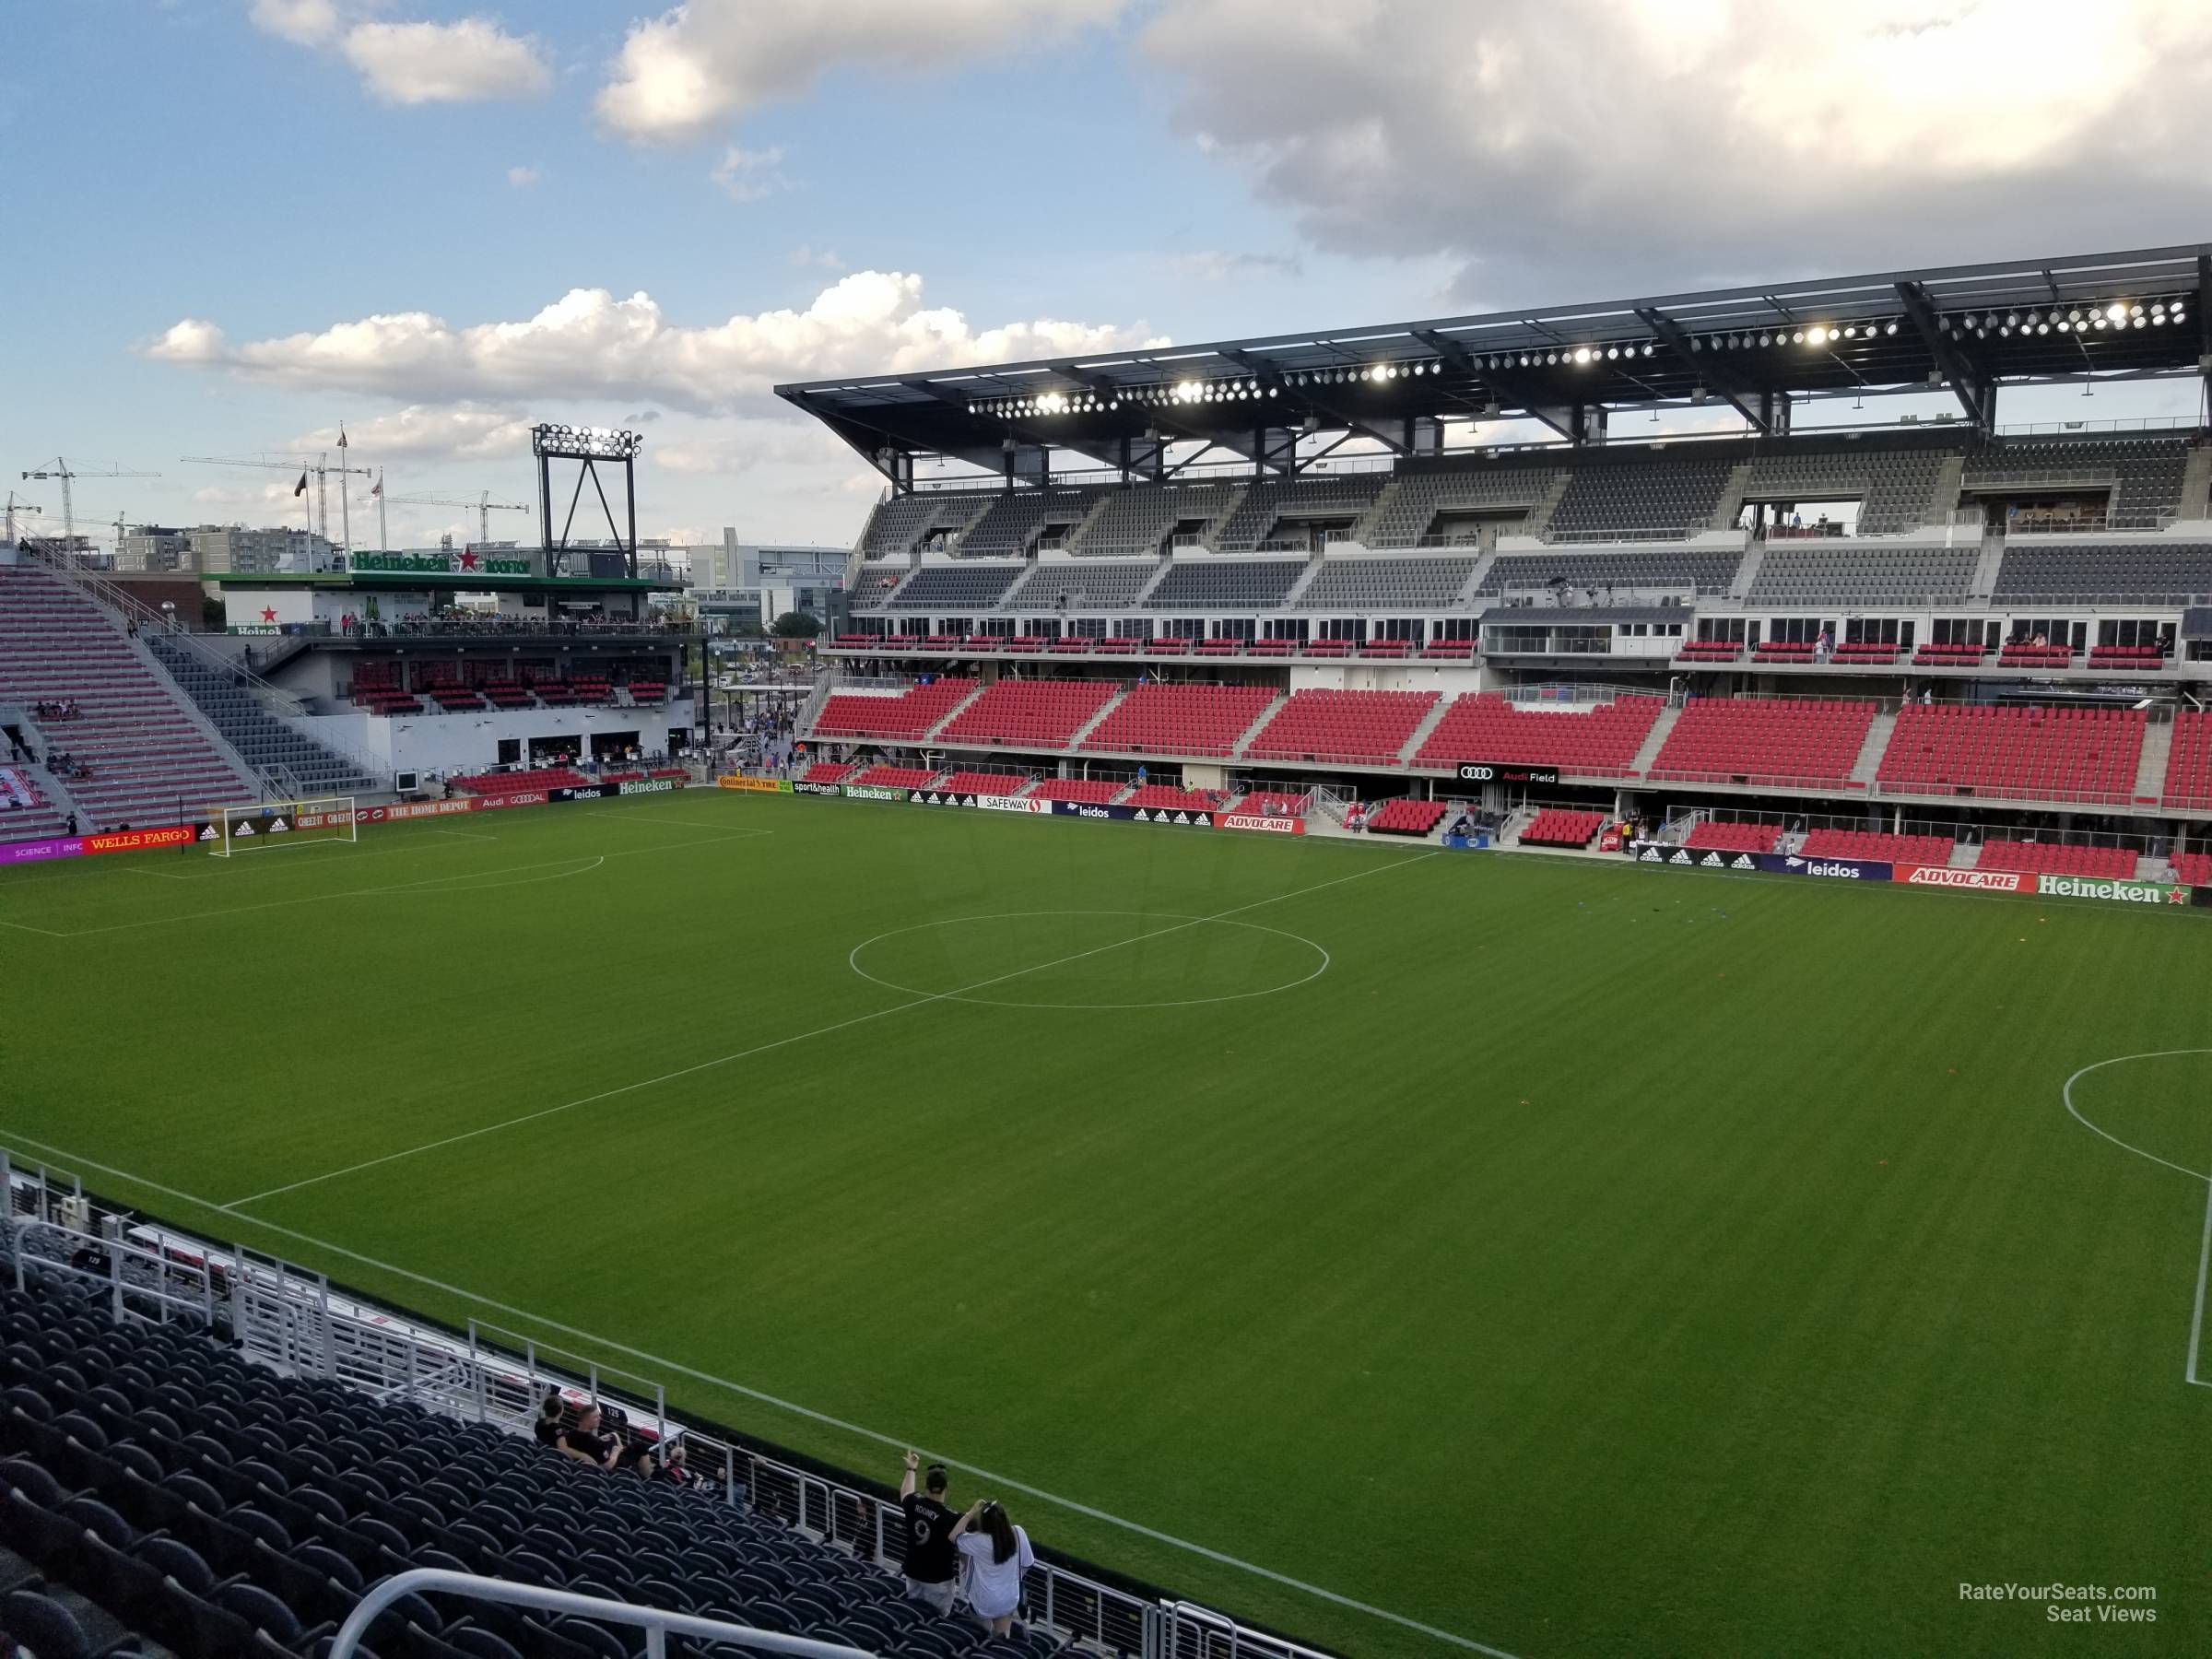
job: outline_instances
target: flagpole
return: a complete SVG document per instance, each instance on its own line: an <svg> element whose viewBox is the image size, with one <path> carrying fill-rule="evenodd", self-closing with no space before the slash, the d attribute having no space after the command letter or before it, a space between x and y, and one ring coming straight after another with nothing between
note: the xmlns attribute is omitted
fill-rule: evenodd
<svg viewBox="0 0 2212 1659"><path fill-rule="evenodd" d="M383 475L381 465L373 493L376 497L378 508L379 541L380 551L389 551L384 500L382 492Z"/></svg>
<svg viewBox="0 0 2212 1659"><path fill-rule="evenodd" d="M350 531L348 485L350 473L347 464L348 441L342 423L337 445L341 457L341 539L350 553Z"/></svg>

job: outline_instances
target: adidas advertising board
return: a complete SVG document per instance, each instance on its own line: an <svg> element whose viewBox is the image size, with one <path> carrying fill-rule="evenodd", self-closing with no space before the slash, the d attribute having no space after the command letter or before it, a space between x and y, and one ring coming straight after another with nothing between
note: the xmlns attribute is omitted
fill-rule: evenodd
<svg viewBox="0 0 2212 1659"><path fill-rule="evenodd" d="M1018 797L932 790L913 792L909 797L912 803L926 806L956 806L975 809L1040 814L1050 814L1051 803Z"/></svg>
<svg viewBox="0 0 2212 1659"><path fill-rule="evenodd" d="M1051 804L1053 815L1197 828L1215 828L1215 816L1207 811L1170 808L1135 808L1125 806L1058 801Z"/></svg>
<svg viewBox="0 0 2212 1659"><path fill-rule="evenodd" d="M1638 841L1630 843L1630 855L1641 864L1671 865L1676 867L1754 872L1761 867L1757 855L1712 850L1694 850L1672 843Z"/></svg>

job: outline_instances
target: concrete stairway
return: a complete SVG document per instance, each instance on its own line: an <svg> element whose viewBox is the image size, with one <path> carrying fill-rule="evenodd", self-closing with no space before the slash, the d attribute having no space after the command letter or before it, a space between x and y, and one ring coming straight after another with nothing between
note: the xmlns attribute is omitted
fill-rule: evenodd
<svg viewBox="0 0 2212 1659"><path fill-rule="evenodd" d="M1751 462L1744 461L1735 464L1724 484L1708 527L1716 530L1726 530L1734 527L1742 509L1751 473Z"/></svg>
<svg viewBox="0 0 2212 1659"><path fill-rule="evenodd" d="M1681 713L1680 707L1670 706L1665 709L1630 762L1631 773L1639 777L1648 773Z"/></svg>
<svg viewBox="0 0 2212 1659"><path fill-rule="evenodd" d="M2174 733L2173 723L2170 720L2151 722L2146 728L2134 793L2138 799L2157 800L2163 794Z"/></svg>
<svg viewBox="0 0 2212 1659"><path fill-rule="evenodd" d="M1897 712L1877 712L1870 726L1864 745L1849 775L1852 781L1871 787L1876 779L1881 759L1885 753L1898 721Z"/></svg>
<svg viewBox="0 0 2212 1659"><path fill-rule="evenodd" d="M1441 722L1456 699L1451 696L1442 696L1420 721L1399 753L1399 764L1411 764L1413 757L1418 754L1431 734Z"/></svg>

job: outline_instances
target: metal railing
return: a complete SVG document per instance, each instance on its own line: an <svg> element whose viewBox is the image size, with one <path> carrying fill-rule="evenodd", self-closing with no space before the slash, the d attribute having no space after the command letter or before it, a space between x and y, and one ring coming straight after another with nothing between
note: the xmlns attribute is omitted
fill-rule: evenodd
<svg viewBox="0 0 2212 1659"><path fill-rule="evenodd" d="M193 631L178 627L173 616L157 612L123 590L120 583L90 581L66 551L32 541L23 544L34 561L88 601L137 625L141 634L164 639L203 668L224 677L230 685L262 700L265 705L296 706L297 699L252 672L243 661L207 645ZM294 733L347 763L360 776L389 781L390 768L320 734L312 737ZM212 727L214 723L180 683L177 690ZM216 728L225 747L236 751L237 744ZM170 679L174 679L149 647L147 651ZM246 760L249 770L260 771Z"/></svg>
<svg viewBox="0 0 2212 1659"><path fill-rule="evenodd" d="M386 1578L367 1592L341 1627L327 1652L327 1659L354 1659L370 1627L387 1607L409 1594L435 1594L524 1607L592 1621L643 1630L647 1659L665 1659L670 1634L712 1645L733 1645L806 1659L874 1659L864 1649L686 1614L638 1606L618 1601L439 1569L415 1569Z"/></svg>
<svg viewBox="0 0 2212 1659"><path fill-rule="evenodd" d="M80 1180L0 1147L0 1264L17 1277L40 1273L114 1287L119 1318L194 1324L226 1331L248 1358L290 1372L338 1380L379 1400L405 1398L450 1417L524 1433L549 1385L579 1403L604 1401L687 1448L686 1464L705 1489L891 1574L901 1570L905 1541L903 1512L896 1503L826 1473L802 1468L668 1414L659 1385L475 1321L464 1332L430 1325L385 1306L355 1300L320 1274L243 1246L222 1248L163 1224L140 1221L86 1194ZM1308 1652L1189 1605L1112 1586L1041 1558L1025 1577L1023 1616L1104 1653L1136 1659L1168 1659L1174 1608L1218 1623L1244 1653L1307 1659ZM571 1363L565 1368L546 1363L550 1352Z"/></svg>

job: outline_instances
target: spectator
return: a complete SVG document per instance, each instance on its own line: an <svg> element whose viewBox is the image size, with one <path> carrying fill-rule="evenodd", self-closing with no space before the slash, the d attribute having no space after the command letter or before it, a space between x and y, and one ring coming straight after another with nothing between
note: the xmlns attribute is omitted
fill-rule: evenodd
<svg viewBox="0 0 2212 1659"><path fill-rule="evenodd" d="M906 1454L899 1498L906 1523L903 1570L908 1597L929 1605L941 1614L950 1614L960 1563L953 1540L954 1528L961 1518L944 1502L949 1480L944 1465L933 1464L927 1470L924 1493L916 1492L918 1453L909 1450Z"/></svg>
<svg viewBox="0 0 2212 1659"><path fill-rule="evenodd" d="M1025 1530L1012 1524L1003 1506L994 1500L979 1500L955 1524L951 1535L966 1562L968 1600L973 1612L994 1637L1010 1634L1014 1615L1020 1606L1022 1575L1035 1560Z"/></svg>
<svg viewBox="0 0 2212 1659"><path fill-rule="evenodd" d="M655 1477L662 1483L683 1487L690 1486L694 1479L687 1465L686 1442L679 1438L663 1450Z"/></svg>
<svg viewBox="0 0 2212 1659"><path fill-rule="evenodd" d="M606 1469L613 1468L621 1450L621 1442L618 1435L601 1432L602 1412L596 1404L584 1407L574 1425L560 1432L556 1448L576 1461Z"/></svg>
<svg viewBox="0 0 2212 1659"><path fill-rule="evenodd" d="M537 1443L549 1449L559 1449L564 1406L563 1395L557 1388L548 1393L542 1402L532 1430L533 1436Z"/></svg>

